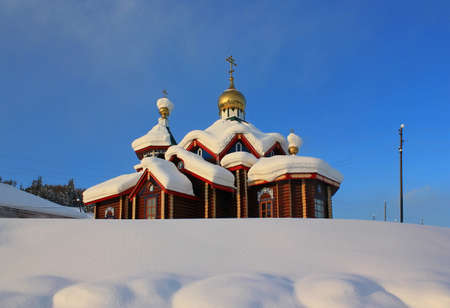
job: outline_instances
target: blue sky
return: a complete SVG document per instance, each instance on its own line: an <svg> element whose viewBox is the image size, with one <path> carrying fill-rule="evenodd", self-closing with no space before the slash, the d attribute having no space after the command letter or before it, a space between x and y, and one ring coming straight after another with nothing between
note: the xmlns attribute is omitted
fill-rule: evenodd
<svg viewBox="0 0 450 308"><path fill-rule="evenodd" d="M382 219L384 200L388 202L388 220L398 218L398 127L405 122L404 176L405 180L405 221L417 224L423 217L424 223L450 227L450 130L448 126L450 87L450 1L170 1L118 0L98 1L0 0L0 82L1 88L0 119L1 123L0 176L15 179L26 186L40 174L47 183L65 183L73 176L77 186L88 187L114 176L132 172L137 159L130 146L134 139L144 134L156 123L158 116L155 102L165 88L176 107L170 118L171 129L178 141L190 130L206 128L218 118L217 98L227 86L227 66L224 59L231 54L237 59L236 86L247 97L247 119L263 131L287 134L292 127L305 141L299 154L323 158L344 174L345 180L333 200L336 218Z"/></svg>

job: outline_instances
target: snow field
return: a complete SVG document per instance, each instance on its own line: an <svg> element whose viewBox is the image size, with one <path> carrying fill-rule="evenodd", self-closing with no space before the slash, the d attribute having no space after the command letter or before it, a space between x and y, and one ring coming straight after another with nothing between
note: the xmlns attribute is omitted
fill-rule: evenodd
<svg viewBox="0 0 450 308"><path fill-rule="evenodd" d="M198 308L207 307L386 307L450 307L450 229L443 228L365 221L281 219L128 221L0 219L0 260L3 265L0 277L0 307L74 308L89 307L127 307L131 308L150 307Z"/></svg>

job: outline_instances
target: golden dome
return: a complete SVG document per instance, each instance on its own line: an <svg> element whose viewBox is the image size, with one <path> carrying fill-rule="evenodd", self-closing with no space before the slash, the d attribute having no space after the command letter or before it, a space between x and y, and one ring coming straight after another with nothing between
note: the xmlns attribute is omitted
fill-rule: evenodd
<svg viewBox="0 0 450 308"><path fill-rule="evenodd" d="M239 109L243 112L245 111L246 101L244 95L239 91L234 88L230 88L226 90L219 96L218 101L218 107L220 112L224 109L231 108L235 108Z"/></svg>

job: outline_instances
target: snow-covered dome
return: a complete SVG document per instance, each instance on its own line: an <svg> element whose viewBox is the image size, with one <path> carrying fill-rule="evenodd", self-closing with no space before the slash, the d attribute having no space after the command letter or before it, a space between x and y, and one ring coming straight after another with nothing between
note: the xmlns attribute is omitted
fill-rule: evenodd
<svg viewBox="0 0 450 308"><path fill-rule="evenodd" d="M274 180L278 177L285 174L300 173L315 173L339 183L343 182L343 177L341 173L327 164L326 162L318 158L301 156L287 155L276 155L278 156L260 158L257 163L248 171L248 181L250 182L260 180L270 182Z"/></svg>
<svg viewBox="0 0 450 308"><path fill-rule="evenodd" d="M169 111L170 112L173 110L174 106L174 105L168 98L164 97L159 99L158 99L156 104L157 104L158 109L165 108L167 108Z"/></svg>
<svg viewBox="0 0 450 308"><path fill-rule="evenodd" d="M167 120L159 117L158 122L148 133L132 142L132 148L136 151L143 149L150 146L169 146L175 144L175 141L167 125Z"/></svg>
<svg viewBox="0 0 450 308"><path fill-rule="evenodd" d="M252 167L258 160L253 154L246 152L241 152L243 151L239 152L235 152L225 155L220 162L221 166L225 168L231 168L237 166L242 165L246 167Z"/></svg>
<svg viewBox="0 0 450 308"><path fill-rule="evenodd" d="M289 149L289 153L294 155L297 154L303 142L301 137L300 137L292 132L287 136L287 137Z"/></svg>
<svg viewBox="0 0 450 308"><path fill-rule="evenodd" d="M163 119L167 119L174 107L173 103L168 99L169 98L164 97L157 100L157 105L160 114Z"/></svg>

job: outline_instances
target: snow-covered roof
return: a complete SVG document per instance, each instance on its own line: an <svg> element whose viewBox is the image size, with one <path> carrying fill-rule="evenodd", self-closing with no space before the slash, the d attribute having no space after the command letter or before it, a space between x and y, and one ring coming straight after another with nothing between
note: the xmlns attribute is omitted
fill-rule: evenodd
<svg viewBox="0 0 450 308"><path fill-rule="evenodd" d="M219 119L209 127L203 131L201 130L194 130L188 133L179 144L186 149L195 138L215 153L218 154L226 147L236 134L243 134L255 149L259 155L263 156L276 142L279 142L286 154L288 149L286 140L280 133L263 133L249 122L227 119Z"/></svg>
<svg viewBox="0 0 450 308"><path fill-rule="evenodd" d="M290 173L317 173L339 183L343 182L343 177L341 173L327 164L326 162L318 158L292 155L277 155L272 157L264 157L259 159L258 162L251 167L248 173L248 181L250 182L258 180L271 181L282 175Z"/></svg>
<svg viewBox="0 0 450 308"><path fill-rule="evenodd" d="M183 174L179 172L175 165L171 162L159 158L153 157L147 157L142 159L140 166L144 169L148 169L151 173L161 184L165 189L178 192L189 195L194 196L192 184L188 178Z"/></svg>
<svg viewBox="0 0 450 308"><path fill-rule="evenodd" d="M40 213L64 217L77 218L87 218L90 216L85 213L80 212L79 208L63 206L24 191L18 189L10 185L0 183L0 206L17 209L25 210Z"/></svg>
<svg viewBox="0 0 450 308"><path fill-rule="evenodd" d="M175 144L173 137L170 132L168 125L168 119L159 118L157 123L148 133L132 142L132 148L136 151L145 148L149 146L169 146Z"/></svg>
<svg viewBox="0 0 450 308"><path fill-rule="evenodd" d="M86 203L104 198L110 196L119 194L136 185L136 184L143 173L141 170L140 172L136 172L119 176L106 181L91 187L83 192L83 202Z"/></svg>
<svg viewBox="0 0 450 308"><path fill-rule="evenodd" d="M184 168L189 171L215 184L232 188L234 188L234 176L231 172L224 168L218 165L213 164L205 160L201 157L184 149L183 147L179 146L172 146L165 152L165 158L168 160L175 155L184 162Z"/></svg>
<svg viewBox="0 0 450 308"><path fill-rule="evenodd" d="M252 167L258 160L253 154L246 152L240 151L242 152L235 152L225 155L222 159L220 163L224 168L230 168L241 165L248 167Z"/></svg>

